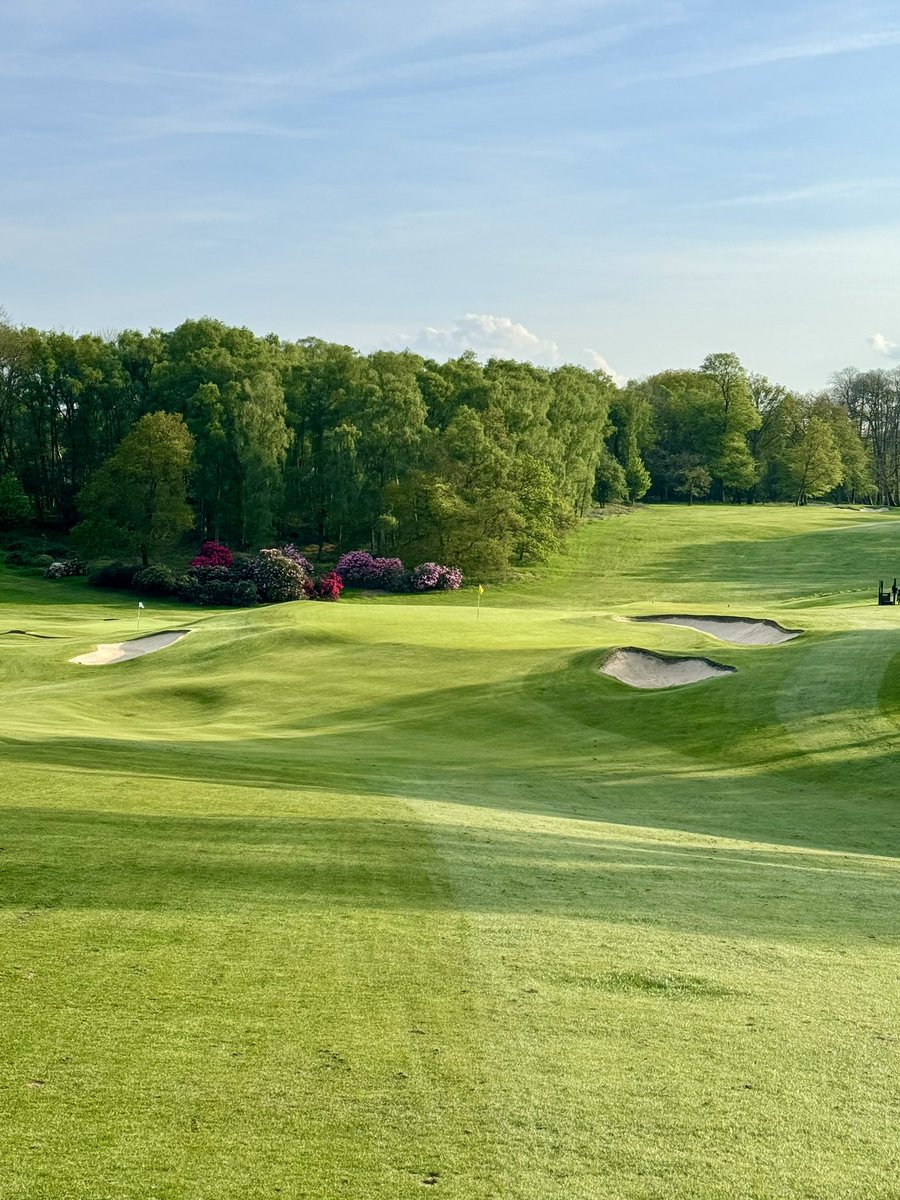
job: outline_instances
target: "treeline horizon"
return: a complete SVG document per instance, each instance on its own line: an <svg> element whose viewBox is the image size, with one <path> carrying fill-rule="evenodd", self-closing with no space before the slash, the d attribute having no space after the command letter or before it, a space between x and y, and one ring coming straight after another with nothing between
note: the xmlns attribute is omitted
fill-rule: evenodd
<svg viewBox="0 0 900 1200"><path fill-rule="evenodd" d="M408 351L362 352L312 337L293 342L204 318L185 321L172 332L127 330L109 337L48 332L0 321L0 525L28 518L67 531L80 521L79 495L141 417L158 410L181 415L194 441L189 496L197 536L249 549L278 538L342 550L360 548L487 571L546 558L593 505L650 500L803 501L813 497L900 503L900 371L840 372L823 392L804 396L747 371L733 353L710 354L697 369L664 371L619 387L608 374L573 365L545 368L515 360L479 361L471 351L441 364Z"/></svg>

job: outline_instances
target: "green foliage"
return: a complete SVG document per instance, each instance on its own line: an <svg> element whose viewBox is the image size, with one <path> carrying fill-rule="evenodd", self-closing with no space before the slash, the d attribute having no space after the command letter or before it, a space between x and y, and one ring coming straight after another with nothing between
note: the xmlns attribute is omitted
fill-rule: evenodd
<svg viewBox="0 0 900 1200"><path fill-rule="evenodd" d="M126 564L120 561L115 561L102 566L90 574L88 578L88 585L94 587L121 590L127 590L131 588L140 567L134 564Z"/></svg>
<svg viewBox="0 0 900 1200"><path fill-rule="evenodd" d="M32 505L16 476L10 473L0 475L0 529L8 529L13 528L28 519L32 514Z"/></svg>
<svg viewBox="0 0 900 1200"><path fill-rule="evenodd" d="M684 495L688 497L688 501L692 504L694 499L706 497L709 493L712 485L712 477L709 471L702 465L694 465L683 469L680 473L678 490Z"/></svg>
<svg viewBox="0 0 900 1200"><path fill-rule="evenodd" d="M609 450L605 446L596 467L594 495L600 505L623 503L628 499L628 485L623 467Z"/></svg>
<svg viewBox="0 0 900 1200"><path fill-rule="evenodd" d="M161 597L173 596L178 593L181 585L180 581L171 568L164 565L156 565L146 567L135 573L132 580L132 589L140 594Z"/></svg>
<svg viewBox="0 0 900 1200"><path fill-rule="evenodd" d="M813 412L807 418L795 444L785 455L785 466L796 491L796 500L799 505L808 497L821 496L830 491L842 481L843 469L840 452L828 423L820 414Z"/></svg>
<svg viewBox="0 0 900 1200"><path fill-rule="evenodd" d="M180 415L156 411L141 418L113 455L94 475L79 497L79 506L84 519L72 533L87 553L121 550L140 553L143 565L148 565L151 557L170 545L193 525L193 514L187 502L187 481L191 465L193 439Z"/></svg>

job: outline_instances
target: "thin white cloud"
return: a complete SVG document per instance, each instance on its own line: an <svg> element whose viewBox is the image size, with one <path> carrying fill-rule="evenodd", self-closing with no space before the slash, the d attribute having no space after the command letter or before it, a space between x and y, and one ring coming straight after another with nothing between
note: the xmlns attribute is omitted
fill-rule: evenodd
<svg viewBox="0 0 900 1200"><path fill-rule="evenodd" d="M879 331L867 338L867 343L871 349L878 354L891 359L900 359L900 344L886 338Z"/></svg>
<svg viewBox="0 0 900 1200"><path fill-rule="evenodd" d="M660 69L631 76L622 82L628 83L697 78L735 70L799 60L822 58L862 52L900 45L900 28L887 28L881 30L797 40L776 44L760 45L735 54L724 51L713 57L687 57Z"/></svg>
<svg viewBox="0 0 900 1200"><path fill-rule="evenodd" d="M865 179L826 181L795 188L780 189L725 198L699 204L693 207L706 209L763 206L832 199L852 198L900 188L900 180L885 178L870 178Z"/></svg>

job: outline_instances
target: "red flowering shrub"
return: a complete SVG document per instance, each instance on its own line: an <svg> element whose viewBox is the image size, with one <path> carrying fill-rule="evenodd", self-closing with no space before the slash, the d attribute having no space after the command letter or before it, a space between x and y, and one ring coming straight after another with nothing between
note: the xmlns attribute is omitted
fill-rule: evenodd
<svg viewBox="0 0 900 1200"><path fill-rule="evenodd" d="M335 601L339 599L344 585L340 574L336 571L331 571L313 582L311 598L322 600Z"/></svg>
<svg viewBox="0 0 900 1200"><path fill-rule="evenodd" d="M228 547L213 541L206 541L201 547L197 555L190 563L191 568L204 568L221 567L230 568L233 563L233 555Z"/></svg>

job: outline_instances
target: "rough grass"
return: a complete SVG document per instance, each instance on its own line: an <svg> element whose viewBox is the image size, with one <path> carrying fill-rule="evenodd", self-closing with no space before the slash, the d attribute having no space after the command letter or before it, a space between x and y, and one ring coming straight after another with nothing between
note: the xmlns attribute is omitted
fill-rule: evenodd
<svg viewBox="0 0 900 1200"><path fill-rule="evenodd" d="M896 518L829 510L692 508L646 510L588 526L541 578L487 591L476 623L472 593L222 612L150 605L141 632L192 625L193 636L153 656L99 668L70 666L70 656L136 633L132 600L14 570L0 574L0 628L43 634L0 636L0 1040L0 1198L101 1200L448 1196L461 1200L895 1197L898 1166L898 721L900 717L900 614L873 604L876 584L900 565ZM639 630L643 646L660 652L709 654L741 669L735 677L665 693L637 693L595 672L601 656ZM620 615L688 610L764 616L808 631L797 641L774 647L729 647L683 627L622 625Z"/></svg>

